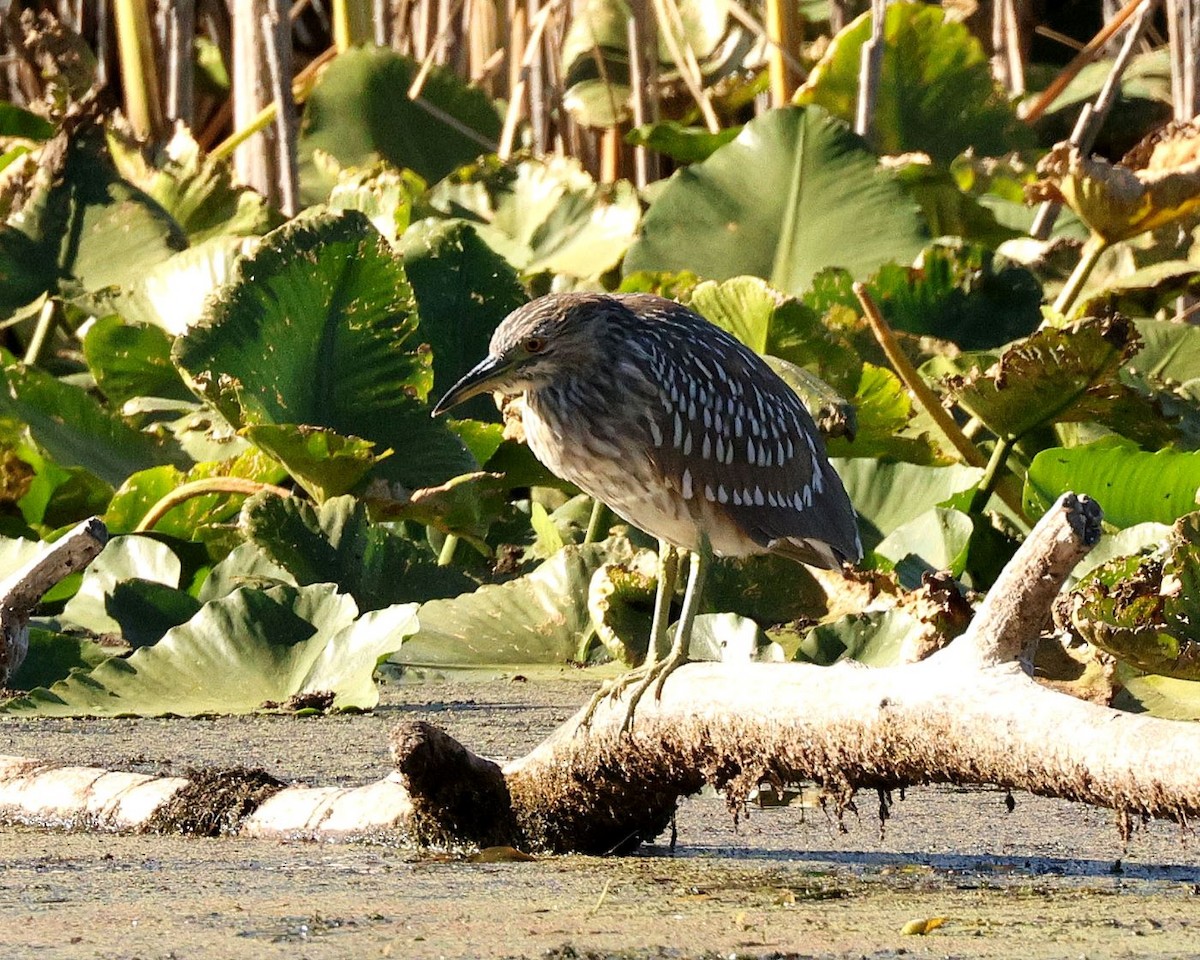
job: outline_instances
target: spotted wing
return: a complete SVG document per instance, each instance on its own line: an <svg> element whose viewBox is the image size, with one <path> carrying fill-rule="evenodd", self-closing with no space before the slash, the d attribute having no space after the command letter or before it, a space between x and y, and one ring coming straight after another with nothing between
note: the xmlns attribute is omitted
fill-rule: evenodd
<svg viewBox="0 0 1200 960"><path fill-rule="evenodd" d="M815 566L835 568L862 557L855 514L839 477L828 462L818 430L797 395L754 353L732 337L674 302L640 295L629 306L650 322L643 340L647 365L657 386L657 404L650 402L647 413L657 469L681 496L725 516L758 545Z"/></svg>

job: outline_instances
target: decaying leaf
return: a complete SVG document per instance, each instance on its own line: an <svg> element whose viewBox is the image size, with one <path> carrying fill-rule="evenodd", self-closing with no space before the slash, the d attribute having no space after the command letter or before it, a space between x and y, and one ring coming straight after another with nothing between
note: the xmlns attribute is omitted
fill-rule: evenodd
<svg viewBox="0 0 1200 960"><path fill-rule="evenodd" d="M1120 381L1118 371L1139 349L1142 341L1128 319L1114 315L1084 319L1063 329L1045 328L999 354L965 354L956 359L941 358L926 368L932 373L945 372L944 386L953 400L997 435L1017 439L1043 423L1100 420L1143 442L1158 446L1171 438L1172 430L1152 401Z"/></svg>
<svg viewBox="0 0 1200 960"><path fill-rule="evenodd" d="M1056 609L1055 614L1060 626L1130 665L1147 672L1183 680L1200 680L1200 513L1191 513L1176 522L1165 545L1151 554L1118 557L1091 571Z"/></svg>
<svg viewBox="0 0 1200 960"><path fill-rule="evenodd" d="M1200 126L1194 122L1170 124L1139 143L1116 165L1100 157L1086 156L1068 142L1059 143L1039 164L1038 171L1043 179L1027 188L1027 199L1067 204L1106 244L1128 239L1182 218L1200 209Z"/></svg>

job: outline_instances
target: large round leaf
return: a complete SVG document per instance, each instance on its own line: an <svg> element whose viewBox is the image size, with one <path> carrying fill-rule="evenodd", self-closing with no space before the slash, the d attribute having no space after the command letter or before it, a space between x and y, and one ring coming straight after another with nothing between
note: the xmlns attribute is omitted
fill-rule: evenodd
<svg viewBox="0 0 1200 960"><path fill-rule="evenodd" d="M487 142L499 140L502 119L487 96L479 89L470 87L451 72L435 67L428 74L419 101L410 100L407 93L419 66L411 59L387 49L346 50L327 68L306 104L298 146L304 197L310 203L325 199L334 182L312 162L315 150L330 154L343 166L366 166L380 158L395 166L410 168L431 182L488 151ZM475 131L476 138L462 131Z"/></svg>
<svg viewBox="0 0 1200 960"><path fill-rule="evenodd" d="M322 214L297 219L269 235L254 254L239 262L233 281L208 303L203 321L176 341L172 356L199 393L236 426L290 423L326 427L340 434L375 441L377 453L390 448L397 453L377 466L378 474L414 487L437 483L475 468L474 460L441 421L431 420L426 400L433 381L431 356L419 336L415 303L400 260L362 214L352 211L340 215Z"/></svg>
<svg viewBox="0 0 1200 960"><path fill-rule="evenodd" d="M38 689L5 705L4 712L64 716L246 714L306 693L331 693L333 709L371 709L379 698L372 677L379 660L399 647L416 626L415 605L398 605L358 617L354 602L329 583L301 588L239 589L228 596L205 604L191 620L169 631L157 644L139 649L127 658L109 658L86 674L77 673L47 689Z"/></svg>
<svg viewBox="0 0 1200 960"><path fill-rule="evenodd" d="M636 191L628 181L598 185L575 158L554 156L544 159L528 159L514 165L497 166L494 162L482 162L440 183L431 192L432 204L450 214L473 214L480 237L519 270L531 274L546 271L587 278L596 277L615 266L634 240L641 213Z"/></svg>
<svg viewBox="0 0 1200 960"><path fill-rule="evenodd" d="M946 503L965 491L974 491L983 476L982 469L959 464L944 466L919 466L914 464L883 461L870 458L835 459L834 464L858 513L864 547L872 550L884 536L936 506Z"/></svg>
<svg viewBox="0 0 1200 960"><path fill-rule="evenodd" d="M512 267L486 244L468 224L462 222L426 220L406 232L400 240L399 249L418 304L421 337L433 348L434 396L441 396L487 354L491 336L504 317L528 299ZM498 416L492 398L484 396L461 410L460 415L495 420Z"/></svg>
<svg viewBox="0 0 1200 960"><path fill-rule="evenodd" d="M296 498L285 498L260 493L245 504L240 521L241 530L271 559L285 569L302 585L332 581L355 599L361 610L375 610L398 602L456 596L475 584L455 568L438 566L427 543L410 541L386 526L370 522L364 502L348 496L333 498L318 507Z"/></svg>
<svg viewBox="0 0 1200 960"><path fill-rule="evenodd" d="M188 240L177 223L153 199L117 175L100 133L91 131L68 145L60 167L34 190L22 209L19 227L0 225L0 314L5 314L64 282L93 292L108 286L130 289L147 269L187 246Z"/></svg>
<svg viewBox="0 0 1200 960"><path fill-rule="evenodd" d="M885 21L885 41L874 118L873 143L881 153L893 154L920 151L945 164L969 147L985 155L1001 154L1031 144L1032 138L992 75L986 51L963 23L947 22L944 10L927 3L898 2L890 4ZM862 48L872 34L871 14L863 14L834 39L795 102L817 104L849 122L855 119Z"/></svg>
<svg viewBox="0 0 1200 960"><path fill-rule="evenodd" d="M626 256L625 271L692 271L707 278L724 279L742 274L760 276L785 293L802 294L818 271L836 265L863 280L886 261L910 262L924 245L924 228L916 205L890 175L878 168L875 157L849 127L815 107L776 109L749 123L733 142L717 150L708 160L679 172L664 188L645 216L642 235Z"/></svg>
<svg viewBox="0 0 1200 960"><path fill-rule="evenodd" d="M628 544L621 541L615 553L598 544L564 547L530 574L503 584L485 586L455 598L429 601L419 608L420 629L391 660L396 663L419 668L485 668L531 664L560 664L580 658L582 643L591 625L587 604L588 588L593 573L606 561L629 557Z"/></svg>

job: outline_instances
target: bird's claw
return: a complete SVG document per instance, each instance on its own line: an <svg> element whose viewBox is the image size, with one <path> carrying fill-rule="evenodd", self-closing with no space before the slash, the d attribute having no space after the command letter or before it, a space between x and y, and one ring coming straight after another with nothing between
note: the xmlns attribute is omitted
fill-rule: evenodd
<svg viewBox="0 0 1200 960"><path fill-rule="evenodd" d="M660 700L665 679L680 666L687 662L687 656L680 657L671 655L664 659L637 667L607 682L593 695L577 727L577 732L589 727L597 708L605 700L619 698L627 689L631 688L620 732L626 734L632 731L637 705L648 690L654 687L654 700Z"/></svg>

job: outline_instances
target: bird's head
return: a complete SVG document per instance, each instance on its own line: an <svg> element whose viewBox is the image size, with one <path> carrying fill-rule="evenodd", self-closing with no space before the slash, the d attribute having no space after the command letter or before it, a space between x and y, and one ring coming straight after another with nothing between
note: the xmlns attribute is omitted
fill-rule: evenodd
<svg viewBox="0 0 1200 960"><path fill-rule="evenodd" d="M496 330L491 340L488 355L464 376L442 397L433 410L434 417L473 397L486 392L520 393L553 383L566 370L589 370L593 364L602 362L608 332L627 312L617 299L600 294L570 293L545 295L513 311Z"/></svg>

